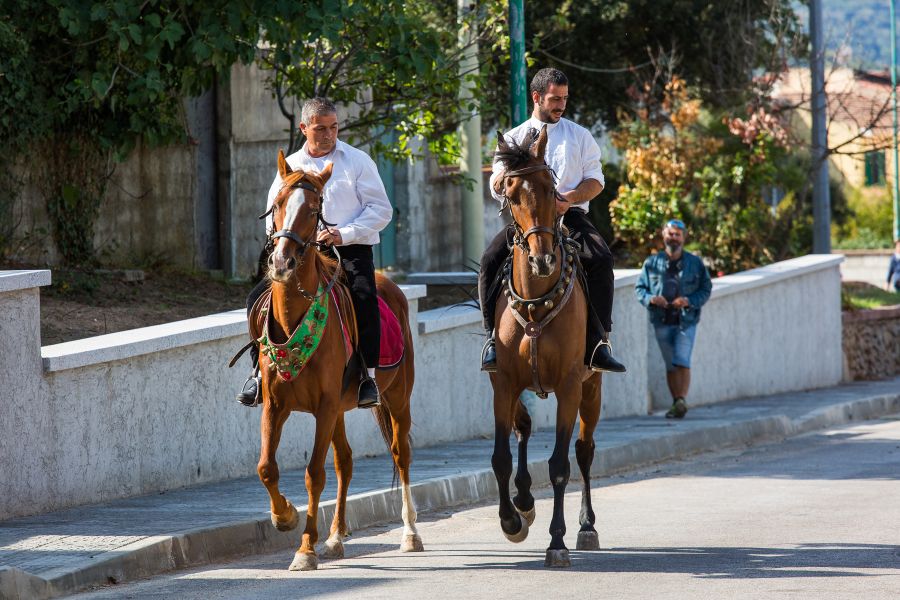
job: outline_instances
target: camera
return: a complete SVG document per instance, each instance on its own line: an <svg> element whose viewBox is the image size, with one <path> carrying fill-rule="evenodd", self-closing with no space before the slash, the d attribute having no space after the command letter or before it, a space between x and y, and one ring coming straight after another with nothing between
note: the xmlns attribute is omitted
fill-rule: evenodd
<svg viewBox="0 0 900 600"><path fill-rule="evenodd" d="M680 325L681 313L680 309L676 308L669 303L664 310L662 321L663 325Z"/></svg>

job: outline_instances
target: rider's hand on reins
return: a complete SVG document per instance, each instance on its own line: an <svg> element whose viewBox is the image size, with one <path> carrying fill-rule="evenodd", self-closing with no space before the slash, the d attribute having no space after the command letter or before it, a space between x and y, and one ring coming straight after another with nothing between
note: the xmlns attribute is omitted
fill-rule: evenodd
<svg viewBox="0 0 900 600"><path fill-rule="evenodd" d="M556 203L557 215L563 215L568 209L571 205L571 202L564 196L558 192L556 192Z"/></svg>
<svg viewBox="0 0 900 600"><path fill-rule="evenodd" d="M317 236L317 243L321 245L327 245L340 246L342 243L342 238L340 233L338 230L322 229Z"/></svg>

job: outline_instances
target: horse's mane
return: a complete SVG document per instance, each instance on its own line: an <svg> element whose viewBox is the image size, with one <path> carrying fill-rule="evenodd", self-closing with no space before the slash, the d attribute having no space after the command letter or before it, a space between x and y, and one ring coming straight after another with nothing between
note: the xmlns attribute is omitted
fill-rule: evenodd
<svg viewBox="0 0 900 600"><path fill-rule="evenodd" d="M494 159L499 162L508 170L513 170L521 168L525 166L536 158L529 151L532 145L538 136L538 132L532 127L520 143L513 139L503 138L506 142L506 147L501 149L499 146L494 155Z"/></svg>

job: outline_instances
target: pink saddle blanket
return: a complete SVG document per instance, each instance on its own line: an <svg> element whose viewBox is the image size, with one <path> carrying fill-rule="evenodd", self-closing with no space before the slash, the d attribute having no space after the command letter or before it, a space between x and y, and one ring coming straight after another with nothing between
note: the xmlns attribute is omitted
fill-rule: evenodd
<svg viewBox="0 0 900 600"><path fill-rule="evenodd" d="M402 330L398 318L391 310L383 299L379 296L378 301L381 331L380 335L379 368L392 368L398 365L403 357L405 349ZM348 353L352 352L352 344L344 320L345 316L340 314L341 324Z"/></svg>

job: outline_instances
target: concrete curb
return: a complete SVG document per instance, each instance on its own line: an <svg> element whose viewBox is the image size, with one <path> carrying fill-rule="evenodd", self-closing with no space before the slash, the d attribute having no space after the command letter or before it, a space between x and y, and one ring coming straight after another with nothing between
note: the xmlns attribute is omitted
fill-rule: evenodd
<svg viewBox="0 0 900 600"><path fill-rule="evenodd" d="M147 539L95 558L82 567L70 568L39 577L12 567L0 567L0 598L14 600L51 598L73 593L95 586L134 580L173 570L199 566L236 557L293 549L299 544L299 530L279 532L271 525L268 516L257 520L243 521ZM683 431L672 431L653 439L643 439L609 447L598 447L591 471L592 478L705 452L776 441L830 427L900 413L900 393L868 397L840 403L793 418L781 414ZM427 511L477 503L497 497L497 484L490 468L476 471L422 481L411 486L417 510ZM354 530L389 521L400 521L401 499L399 489L366 492L348 497L348 525ZM550 484L546 460L528 462L534 487ZM334 513L335 500L321 503L318 517L320 530L327 530ZM572 454L572 481L581 479Z"/></svg>

